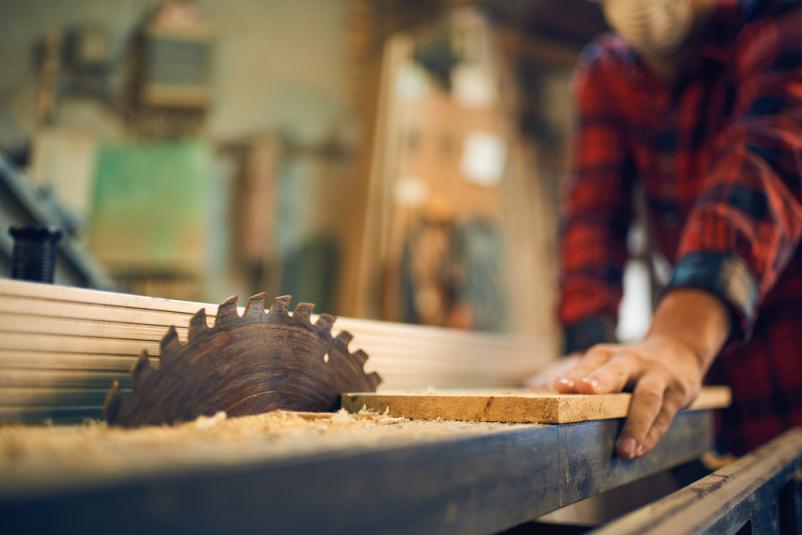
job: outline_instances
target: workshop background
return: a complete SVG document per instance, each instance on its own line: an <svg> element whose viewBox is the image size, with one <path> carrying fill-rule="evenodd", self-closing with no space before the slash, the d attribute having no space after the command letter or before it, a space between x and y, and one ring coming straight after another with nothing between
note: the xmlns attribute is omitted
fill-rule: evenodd
<svg viewBox="0 0 802 535"><path fill-rule="evenodd" d="M58 223L74 255L60 261L55 282L212 303L261 291L317 303L317 309L347 316L531 335L559 348L559 333L554 320L559 188L565 176L573 118L570 88L571 74L582 46L605 27L598 5L584 0L439 0L173 0L0 0L0 156L5 198L0 205L0 223ZM646 327L657 278L636 228L631 239L635 259L627 271L620 337L633 340ZM7 272L12 240L4 231L0 244L0 269ZM21 221L14 203L36 202L35 221Z"/></svg>

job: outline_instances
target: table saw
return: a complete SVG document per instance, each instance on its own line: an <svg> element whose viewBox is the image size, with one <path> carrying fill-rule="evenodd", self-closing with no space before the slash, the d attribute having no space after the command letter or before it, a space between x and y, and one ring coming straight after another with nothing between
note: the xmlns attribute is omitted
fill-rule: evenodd
<svg viewBox="0 0 802 535"><path fill-rule="evenodd" d="M679 416L654 451L629 463L616 458L613 447L629 402L626 393L610 397L582 396L582 411L571 410L576 400L548 399L508 388L546 363L549 347L535 340L341 318L337 324L353 333L353 342L371 356L365 372L379 371L385 381L377 393L343 393L343 408L336 412L276 411L233 418L221 411L170 425L116 428L99 420L109 384L117 380L121 394L132 396L129 372L142 350L159 357L165 331L171 327L185 344L192 317L200 311L214 319L218 306L4 280L0 282L0 437L0 529L4 532L153 532L176 533L448 532L491 533L521 526L543 514L701 457L713 446L713 409L721 404L720 392L709 392ZM799 533L802 528L802 430L791 430L763 448L656 502L600 528L609 533L677 533L754 531ZM454 399L468 400L458 409L439 417L442 407L454 407ZM553 417L532 421L541 408Z"/></svg>

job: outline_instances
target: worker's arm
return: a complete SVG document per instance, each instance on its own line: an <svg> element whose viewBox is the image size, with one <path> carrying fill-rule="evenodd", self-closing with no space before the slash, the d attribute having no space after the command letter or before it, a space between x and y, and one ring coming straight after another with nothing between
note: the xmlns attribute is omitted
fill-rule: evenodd
<svg viewBox="0 0 802 535"><path fill-rule="evenodd" d="M621 106L608 86L616 76L609 74L617 69L616 60L603 44L591 44L585 49L575 74L573 89L577 112L577 130L573 140L571 170L564 193L562 211L563 220L560 259L560 282L559 319L564 331L565 354L583 351L595 343L611 341L622 293L622 272L627 259L626 234L632 218L631 195L634 173L627 142L626 125Z"/></svg>
<svg viewBox="0 0 802 535"><path fill-rule="evenodd" d="M691 401L700 387L703 374L729 334L736 343L750 334L759 301L770 291L798 247L802 230L802 8L789 11L781 18L768 19L759 30L754 27L739 38L734 51L737 94L732 123L715 142L705 187L685 226L674 274L645 339L633 346L597 346L587 352L579 367L555 384L563 392L612 392L634 385L634 398L628 419L618 443L618 453L627 459L649 451L664 433L677 410Z"/></svg>

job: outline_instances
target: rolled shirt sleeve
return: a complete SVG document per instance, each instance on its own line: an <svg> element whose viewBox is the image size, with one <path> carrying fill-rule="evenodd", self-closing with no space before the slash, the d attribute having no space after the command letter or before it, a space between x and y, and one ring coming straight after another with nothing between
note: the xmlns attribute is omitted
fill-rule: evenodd
<svg viewBox="0 0 802 535"><path fill-rule="evenodd" d="M694 205L682 234L675 269L666 291L678 288L699 288L715 294L730 306L734 316L733 333L734 338L749 337L760 303L771 289L796 250L802 231L802 10L794 9L784 16L772 18L764 25L758 25L737 40L735 66L737 95L731 123L714 141L710 167L702 194Z"/></svg>

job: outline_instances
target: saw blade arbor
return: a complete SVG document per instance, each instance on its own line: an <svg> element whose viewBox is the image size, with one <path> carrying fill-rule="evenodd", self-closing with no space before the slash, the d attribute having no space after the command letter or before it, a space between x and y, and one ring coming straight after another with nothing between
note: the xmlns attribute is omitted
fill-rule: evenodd
<svg viewBox="0 0 802 535"><path fill-rule="evenodd" d="M368 357L362 349L351 353L347 347L353 335L344 331L333 337L331 329L336 317L323 313L315 323L311 322L312 303L301 303L289 314L290 296L277 297L267 312L264 306L264 294L257 294L248 301L243 317L238 315L236 296L219 305L214 326L209 328L204 308L200 310L190 320L188 342L180 344L175 327L171 327L161 341L159 368L153 367L148 352L143 352L131 372L134 396L123 396L116 381L108 393L104 407L104 415L109 424L130 427L176 423L223 411L230 416L257 414L279 409L305 411L330 411L338 409L340 393L374 391L382 379L375 373L365 374L363 367Z"/></svg>

